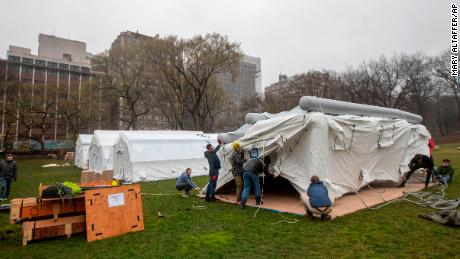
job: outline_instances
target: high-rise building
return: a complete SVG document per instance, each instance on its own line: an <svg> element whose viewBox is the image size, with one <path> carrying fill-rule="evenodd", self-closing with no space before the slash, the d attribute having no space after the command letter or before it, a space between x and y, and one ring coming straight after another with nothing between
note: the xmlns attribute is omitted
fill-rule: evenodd
<svg viewBox="0 0 460 259"><path fill-rule="evenodd" d="M252 57L244 54L239 64L238 76L228 72L217 75L217 81L223 89L226 96L225 111L221 116L221 122L219 127L226 130L234 129L238 125L240 125L241 121L248 109L248 107L241 107L244 105L245 101L256 96L263 96L263 90L261 86L261 59L258 57Z"/></svg>
<svg viewBox="0 0 460 259"><path fill-rule="evenodd" d="M239 65L239 76L232 75L231 73L225 73L218 75L218 82L222 87L226 94L227 100L228 103L235 106L239 106L241 103L243 98L248 97L252 97L261 92L260 82L261 78L261 73L260 69L261 67L260 58L244 55Z"/></svg>
<svg viewBox="0 0 460 259"><path fill-rule="evenodd" d="M138 33L138 32L125 31L120 33L111 45L111 49L118 48L124 49L141 43L144 41L159 38L158 33L154 36L150 36ZM154 109L147 114L140 116L138 119L138 128L146 130L149 129L167 129L171 127L167 122L167 120L163 117L161 112L155 109ZM123 129L127 128L127 123L123 122L120 118L123 118L123 116L129 116L129 114L123 114L123 110L119 109L120 104L124 100L121 98L113 105L118 106L114 111L113 114L117 117L116 121L117 123L116 127ZM110 50L107 54L110 55Z"/></svg>
<svg viewBox="0 0 460 259"><path fill-rule="evenodd" d="M0 73L3 78L1 92L3 109L1 119L2 125L1 132L4 137L6 131L17 141L21 132L27 131L25 124L20 122L19 109L15 119L7 123L8 117L7 111L8 100L23 96L30 95L31 106L43 101L43 107L48 106L54 107L46 107L49 114L46 124L44 139L71 139L71 132L68 118L62 112L64 101L69 101L73 94L78 95L78 106L82 98L92 98L92 101L97 102L101 100L101 93L98 89L99 81L98 75L91 72L90 61L87 57L86 43L57 37L51 35L39 34L39 40L38 55L31 54L31 49L15 46L10 46L7 52L7 60L0 61ZM84 126L90 131L100 128L102 123L100 116L94 115L89 124ZM83 84L92 84L92 91L82 96L81 89ZM34 111L31 107L28 111L34 116L43 111ZM100 111L93 110L89 116L100 113ZM36 129L32 128L28 133L31 137ZM3 138L0 149L3 149ZM100 109L102 105L94 105Z"/></svg>

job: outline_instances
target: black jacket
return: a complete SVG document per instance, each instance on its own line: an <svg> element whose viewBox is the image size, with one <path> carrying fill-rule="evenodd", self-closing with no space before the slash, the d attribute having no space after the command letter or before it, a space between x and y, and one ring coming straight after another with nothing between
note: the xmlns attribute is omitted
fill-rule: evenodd
<svg viewBox="0 0 460 259"><path fill-rule="evenodd" d="M17 180L17 165L16 161L7 161L5 160L1 162L0 167L0 176L4 178L13 179Z"/></svg>
<svg viewBox="0 0 460 259"><path fill-rule="evenodd" d="M409 168L413 171L415 171L420 168L432 169L434 168L434 164L430 157L429 157L425 155L417 154L412 159L409 164Z"/></svg>
<svg viewBox="0 0 460 259"><path fill-rule="evenodd" d="M218 145L213 152L205 151L204 154L205 158L207 158L209 165L209 176L218 175L218 171L221 167L220 161L216 153L220 148L222 146Z"/></svg>

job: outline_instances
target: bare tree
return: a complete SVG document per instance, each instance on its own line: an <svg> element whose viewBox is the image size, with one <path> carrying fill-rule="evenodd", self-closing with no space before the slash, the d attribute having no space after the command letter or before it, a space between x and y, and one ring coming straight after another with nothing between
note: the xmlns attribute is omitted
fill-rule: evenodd
<svg viewBox="0 0 460 259"><path fill-rule="evenodd" d="M101 69L105 72L104 85L104 92L111 96L114 101L118 105L119 119L126 124L126 129L139 129L138 121L140 117L149 113L154 106L152 94L152 88L151 83L147 78L146 61L142 52L143 44L139 44L123 46L114 46L110 51L108 56L100 56L95 59Z"/></svg>
<svg viewBox="0 0 460 259"><path fill-rule="evenodd" d="M159 95L159 99L163 102L161 110L165 113L165 117L172 114L180 129L188 128L210 130L212 126L207 121L211 119L215 106L221 105L220 98L214 94L216 75L228 72L237 74L236 68L240 61L241 55L239 44L230 42L226 36L215 33L202 36L196 36L188 40L171 37L163 39L153 39L145 49L147 57L154 72L158 85L164 86L160 89L156 88L155 93ZM191 119L190 126L187 122L187 116Z"/></svg>
<svg viewBox="0 0 460 259"><path fill-rule="evenodd" d="M29 84L20 84L16 85L21 89L22 94L11 99L17 102L17 109L14 109L12 104L7 106L9 106L9 113L12 118L14 113L17 112L19 122L22 126L23 132L19 134L21 138L33 140L40 143L42 151L44 148L44 137L48 131L48 130L52 128L54 123L52 117L55 116L55 110L56 98L46 98L43 89L34 88L34 96L30 95L33 85ZM48 96L56 96L56 88L50 87L47 91Z"/></svg>
<svg viewBox="0 0 460 259"><path fill-rule="evenodd" d="M449 50L447 50L436 56L431 59L432 68L434 77L436 78L438 83L447 86L450 90L454 97L455 102L457 107L457 119L460 120L460 87L458 77L452 77L450 74L450 58L451 54Z"/></svg>
<svg viewBox="0 0 460 259"><path fill-rule="evenodd" d="M432 97L434 89L435 88L431 77L431 68L429 58L422 53L418 53L411 55L401 55L401 65L404 87L407 87L408 94L411 101L415 106L418 112L422 117L426 117L429 103L431 97Z"/></svg>

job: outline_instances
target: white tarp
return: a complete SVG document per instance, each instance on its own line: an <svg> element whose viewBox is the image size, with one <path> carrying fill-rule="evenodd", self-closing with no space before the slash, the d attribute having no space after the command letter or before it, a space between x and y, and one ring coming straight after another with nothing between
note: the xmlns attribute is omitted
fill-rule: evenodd
<svg viewBox="0 0 460 259"><path fill-rule="evenodd" d="M308 187L311 175L317 175L325 182L329 190L337 197L348 193L357 191L371 182L377 180L386 180L399 181L402 173L408 170L407 165L410 159L417 153L428 155L429 151L427 145L430 134L422 124L412 124L403 119L395 119L353 116L335 116L317 112L308 112L297 108L290 111L275 115L265 114L268 119L256 121L239 141L246 151L257 147L259 155L269 154L272 161L270 170L273 174L288 179L298 192ZM220 154L223 167L220 173L217 185L218 189L233 179L230 162L231 150L230 144L226 144L226 148Z"/></svg>
<svg viewBox="0 0 460 259"><path fill-rule="evenodd" d="M93 136L94 135L88 134L79 134L79 136L76 142L75 149L75 165L80 168L85 169L89 168L88 167L88 156L89 148L91 144Z"/></svg>
<svg viewBox="0 0 460 259"><path fill-rule="evenodd" d="M210 143L214 145L217 144L217 134L204 134L201 132L179 131L174 131L166 132L162 131L156 132L122 131L119 136L114 147L114 178L135 182L146 181L151 181L175 178L188 167L192 168L193 176L208 175L208 165L207 161L204 157L205 146Z"/></svg>

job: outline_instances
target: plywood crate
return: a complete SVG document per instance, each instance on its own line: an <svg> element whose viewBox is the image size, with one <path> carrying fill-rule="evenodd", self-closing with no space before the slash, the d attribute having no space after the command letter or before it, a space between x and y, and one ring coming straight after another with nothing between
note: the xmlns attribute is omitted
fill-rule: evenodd
<svg viewBox="0 0 460 259"><path fill-rule="evenodd" d="M85 191L86 209L86 218L87 240L89 242L120 235L131 232L140 231L144 229L142 206L142 202L139 183L132 185L126 185L118 187L98 189Z"/></svg>
<svg viewBox="0 0 460 259"><path fill-rule="evenodd" d="M22 243L25 247L29 241L43 239L53 237L61 236L65 236L69 237L73 234L85 232L85 218L84 214L79 216L67 217L55 219L42 220L28 221L23 223L23 239Z"/></svg>
<svg viewBox="0 0 460 259"><path fill-rule="evenodd" d="M73 197L68 199L56 198L43 199L31 198L25 198L15 199L11 200L10 217L10 223L13 224L17 223L19 220L24 219L28 220L49 217L57 218L60 216L67 214L85 214L85 200L83 195L81 196Z"/></svg>

